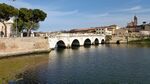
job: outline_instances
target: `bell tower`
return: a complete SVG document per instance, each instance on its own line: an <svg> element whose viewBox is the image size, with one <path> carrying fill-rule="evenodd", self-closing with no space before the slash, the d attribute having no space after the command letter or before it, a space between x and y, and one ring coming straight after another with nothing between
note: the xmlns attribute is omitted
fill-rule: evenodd
<svg viewBox="0 0 150 84"><path fill-rule="evenodd" d="M138 22L137 16L135 14L134 19L134 26L137 26Z"/></svg>

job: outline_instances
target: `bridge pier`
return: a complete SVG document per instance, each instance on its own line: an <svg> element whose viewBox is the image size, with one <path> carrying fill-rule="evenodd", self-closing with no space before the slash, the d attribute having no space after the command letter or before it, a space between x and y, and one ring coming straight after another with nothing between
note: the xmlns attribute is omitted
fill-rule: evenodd
<svg viewBox="0 0 150 84"><path fill-rule="evenodd" d="M69 44L65 47L67 48L71 48L71 45Z"/></svg>

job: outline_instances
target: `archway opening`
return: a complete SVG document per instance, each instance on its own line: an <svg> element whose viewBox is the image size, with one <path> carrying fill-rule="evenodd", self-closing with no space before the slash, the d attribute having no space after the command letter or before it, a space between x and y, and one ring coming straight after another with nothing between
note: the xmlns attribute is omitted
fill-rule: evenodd
<svg viewBox="0 0 150 84"><path fill-rule="evenodd" d="M96 38L94 42L94 45L99 45L99 40Z"/></svg>
<svg viewBox="0 0 150 84"><path fill-rule="evenodd" d="M79 41L76 39L74 40L73 41L71 45L72 48L78 48L80 45Z"/></svg>
<svg viewBox="0 0 150 84"><path fill-rule="evenodd" d="M91 46L91 40L90 39L86 39L84 42L84 46L87 47Z"/></svg>
<svg viewBox="0 0 150 84"><path fill-rule="evenodd" d="M65 43L61 40L56 43L56 48L66 48Z"/></svg>
<svg viewBox="0 0 150 84"><path fill-rule="evenodd" d="M101 41L101 44L104 44L105 42L105 40L103 38Z"/></svg>
<svg viewBox="0 0 150 84"><path fill-rule="evenodd" d="M120 40L118 40L117 39L116 44L120 44Z"/></svg>

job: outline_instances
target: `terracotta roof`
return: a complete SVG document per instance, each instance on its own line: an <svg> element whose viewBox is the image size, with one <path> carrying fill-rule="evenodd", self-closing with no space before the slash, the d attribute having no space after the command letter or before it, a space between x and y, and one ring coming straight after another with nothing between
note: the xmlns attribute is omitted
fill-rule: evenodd
<svg viewBox="0 0 150 84"><path fill-rule="evenodd" d="M93 28L82 28L78 29L73 29L69 31L83 31L92 30L96 30Z"/></svg>
<svg viewBox="0 0 150 84"><path fill-rule="evenodd" d="M112 26L118 26L116 25L112 25L108 26L103 26L97 27L85 28L75 29L69 30L72 31L85 31L98 29L103 29L108 28L109 29L113 29Z"/></svg>

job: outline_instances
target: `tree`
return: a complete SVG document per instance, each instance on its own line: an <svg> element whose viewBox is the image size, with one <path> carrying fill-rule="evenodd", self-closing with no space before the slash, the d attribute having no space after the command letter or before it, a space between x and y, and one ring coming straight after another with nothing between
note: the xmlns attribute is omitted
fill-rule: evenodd
<svg viewBox="0 0 150 84"><path fill-rule="evenodd" d="M14 21L13 27L14 27L13 31L14 30L18 32L23 32L24 28L24 21L22 19L18 18L17 17ZM17 27L17 31L16 29Z"/></svg>
<svg viewBox="0 0 150 84"><path fill-rule="evenodd" d="M44 21L47 16L47 14L41 10L39 9L34 9L20 8L19 12L18 19L17 21L14 21L18 23L17 27L19 28L19 31L26 30L27 32L27 36L29 36L31 31L31 30L35 30L39 28L39 23L40 21ZM15 25L17 23L14 23L14 27Z"/></svg>
<svg viewBox="0 0 150 84"><path fill-rule="evenodd" d="M14 25L14 30L19 32L23 32L23 30L24 30L28 27L29 23L28 23L30 19L30 18L32 15L32 13L26 8L21 8L18 10L18 14L17 17L14 22L13 27ZM17 26L17 31L16 29Z"/></svg>
<svg viewBox="0 0 150 84"><path fill-rule="evenodd" d="M32 13L32 14L29 21L30 25L30 27L28 27L27 32L27 36L29 36L29 35L31 31L31 30L35 30L35 26L37 28L40 21L44 21L47 16L47 14L41 10L39 9L29 9L30 13Z"/></svg>
<svg viewBox="0 0 150 84"><path fill-rule="evenodd" d="M143 21L143 25L146 25L147 22L145 21Z"/></svg>
<svg viewBox="0 0 150 84"><path fill-rule="evenodd" d="M0 22L4 25L5 29L5 34L4 32L6 38L7 36L7 27L5 23L7 21L11 19L9 18L16 16L18 11L17 9L12 6L8 5L4 3L0 3Z"/></svg>

